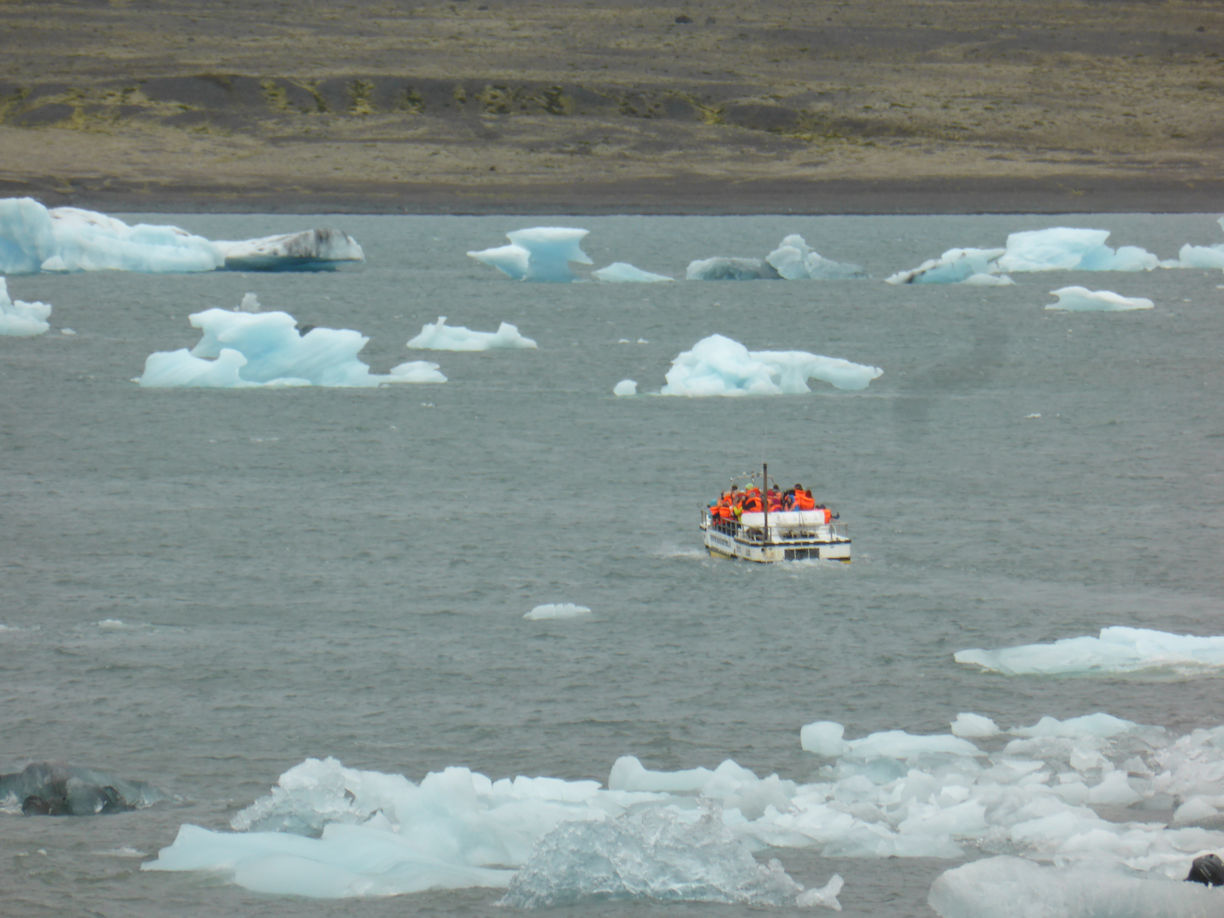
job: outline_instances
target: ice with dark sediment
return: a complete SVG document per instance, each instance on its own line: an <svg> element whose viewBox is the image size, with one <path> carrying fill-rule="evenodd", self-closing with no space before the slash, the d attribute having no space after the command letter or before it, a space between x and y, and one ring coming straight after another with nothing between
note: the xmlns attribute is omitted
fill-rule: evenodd
<svg viewBox="0 0 1224 918"><path fill-rule="evenodd" d="M364 261L364 251L354 239L338 229L319 228L247 240L214 241L172 225L130 224L109 215L73 207L47 208L32 198L0 198L0 274L33 274L43 272L78 272L108 270L147 273L193 273L226 270L298 271L331 269L342 263Z"/></svg>

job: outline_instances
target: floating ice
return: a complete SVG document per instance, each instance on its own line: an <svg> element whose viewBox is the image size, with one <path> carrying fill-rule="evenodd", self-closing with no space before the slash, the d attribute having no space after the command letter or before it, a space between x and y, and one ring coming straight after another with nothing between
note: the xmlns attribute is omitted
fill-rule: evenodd
<svg viewBox="0 0 1224 918"><path fill-rule="evenodd" d="M39 302L14 301L10 299L7 289L6 277L0 276L0 335L30 337L45 333L50 327L47 320L53 308L50 304Z"/></svg>
<svg viewBox="0 0 1224 918"><path fill-rule="evenodd" d="M271 793L235 815L232 832L211 832L189 825L145 869L214 871L248 888L286 894L325 896L381 895L462 886L506 887L514 870L531 864L520 888L532 896L595 897L605 866L647 850L651 858L634 868L647 889L664 876L711 879L748 866L727 839L752 850L803 848L825 857L963 857L1005 854L1071 866L1090 864L1100 878L1124 869L1154 882L1184 877L1194 856L1224 847L1219 815L1224 808L1224 725L1179 736L1101 713L990 732L988 717L961 713L949 734L913 735L896 729L848 739L842 726L828 721L803 727L802 740L825 756L808 783L759 776L729 760L712 769L653 771L631 756L616 760L603 787L598 782L524 777L494 781L460 766L429 774L418 784L404 777L346 768L334 759L306 761L284 773ZM533 853L536 843L564 824L572 858L556 840ZM681 833L699 811L707 814L709 831ZM661 846L650 852L650 826L659 830ZM652 818L615 820L649 807ZM1009 894L999 901L1029 901ZM1105 879L1089 888L1109 889Z"/></svg>
<svg viewBox="0 0 1224 918"><path fill-rule="evenodd" d="M1058 297L1058 303L1045 305L1046 310L1093 311L1119 311L1153 309L1154 303L1148 298L1126 297L1114 292L1106 290L1093 291L1083 286L1068 286L1051 291L1051 295Z"/></svg>
<svg viewBox="0 0 1224 918"><path fill-rule="evenodd" d="M508 232L509 245L477 251L466 252L471 258L496 268L513 279L549 282L568 282L576 279L569 263L592 264L591 260L581 248L581 240L590 233L588 229L559 227L532 227Z"/></svg>
<svg viewBox="0 0 1224 918"><path fill-rule="evenodd" d="M524 867L516 873L499 904L516 908L570 907L611 900L737 904L758 907L794 905L803 888L790 878L776 859L760 865L746 845L731 834L716 811L684 813L662 806L642 808L603 822L564 822L541 839ZM840 909L835 891L828 907Z"/></svg>
<svg viewBox="0 0 1224 918"><path fill-rule="evenodd" d="M606 282L651 283L673 281L671 277L664 275L646 271L624 262L616 262L592 272L592 276L597 280Z"/></svg>
<svg viewBox="0 0 1224 918"><path fill-rule="evenodd" d="M776 270L779 276L786 280L809 279L832 279L863 276L864 272L860 265L837 262L826 258L810 248L803 237L797 233L785 236L778 247L766 256L766 262Z"/></svg>
<svg viewBox="0 0 1224 918"><path fill-rule="evenodd" d="M939 258L927 260L915 268L898 272L886 278L886 283L897 285L907 284L994 283L1010 283L1010 279L996 273L995 260L1006 251L1000 248L991 249L973 248L955 248L945 251ZM988 282L985 278L999 278Z"/></svg>
<svg viewBox="0 0 1224 918"><path fill-rule="evenodd" d="M1029 644L995 650L971 649L958 651L953 655L956 662L1007 675L1094 675L1156 671L1191 674L1224 670L1224 636L1200 637L1132 627L1115 626L1101 629L1097 637L1086 636L1062 639L1049 644Z"/></svg>
<svg viewBox="0 0 1224 918"><path fill-rule="evenodd" d="M406 343L408 348L456 351L483 351L493 349L533 349L538 346L535 341L521 335L515 325L502 322L496 332L485 332L473 331L461 326L446 326L446 316L440 316L435 323L424 325L420 333Z"/></svg>
<svg viewBox="0 0 1224 918"><path fill-rule="evenodd" d="M623 379L616 384L613 389L613 395L620 397L637 395L637 384L635 380L629 379Z"/></svg>
<svg viewBox="0 0 1224 918"><path fill-rule="evenodd" d="M1138 271L1151 270L1159 265L1159 258L1140 247L1126 246L1114 249L1105 244L1111 232L1107 230L1056 227L1008 234L1005 248L953 248L915 268L895 273L886 280L890 284L933 283L1005 284L1011 282L1005 273L1063 270L1106 271Z"/></svg>
<svg viewBox="0 0 1224 918"><path fill-rule="evenodd" d="M85 816L142 808L167 799L167 795L146 782L124 779L103 771L58 763L36 762L28 765L20 772L0 775L0 812L21 813L28 815Z"/></svg>
<svg viewBox="0 0 1224 918"><path fill-rule="evenodd" d="M190 324L204 332L194 349L152 353L146 360L144 372L136 381L143 387L202 387L225 388L257 386L372 386L395 382L446 382L434 363L414 362L399 365L385 375L375 375L356 356L369 339L354 330L314 328L302 335L293 316L284 312L243 312L215 308L189 315Z"/></svg>
<svg viewBox="0 0 1224 918"><path fill-rule="evenodd" d="M591 613L591 608L571 603L558 603L556 604L543 604L535 607L524 615L524 619L536 621L545 620L561 620L585 617Z"/></svg>
<svg viewBox="0 0 1224 918"><path fill-rule="evenodd" d="M756 258L725 256L715 256L710 258L691 261L686 270L686 279L712 281L720 280L745 280L778 279L782 276L764 259Z"/></svg>
<svg viewBox="0 0 1224 918"><path fill-rule="evenodd" d="M206 272L226 268L242 270L295 270L331 268L341 261L364 261L362 248L343 232L326 228L243 241L215 242L174 226L141 224L131 226L106 214L70 207L48 209L31 198L0 198L0 273L74 272L100 270L118 270L148 273Z"/></svg>
<svg viewBox="0 0 1224 918"><path fill-rule="evenodd" d="M1057 227L1040 230L1025 231L1009 234L1005 251L996 262L998 270L1020 272L1063 270L1109 271L1139 271L1150 270L1158 266L1160 260L1153 254L1135 246L1124 246L1114 250L1105 244L1110 234L1108 230Z"/></svg>
<svg viewBox="0 0 1224 918"><path fill-rule="evenodd" d="M1224 243L1210 246L1201 246L1186 244L1181 247L1179 254L1179 259L1165 266L1172 267L1202 268L1209 269L1224 269ZM1224 230L1224 217L1220 217L1217 222Z"/></svg>
<svg viewBox="0 0 1224 918"><path fill-rule="evenodd" d="M800 351L748 351L743 344L715 333L696 343L692 350L678 354L666 376L666 384L661 390L662 395L703 396L774 395L809 392L807 381L814 378L827 382L839 389L859 391L884 372L879 368Z"/></svg>
<svg viewBox="0 0 1224 918"><path fill-rule="evenodd" d="M1043 866L1018 857L1000 856L976 861L945 872L933 882L927 902L941 918L1143 918L1195 918L1220 912L1220 891L1171 878L1140 875L1115 866L1101 865L1063 867Z"/></svg>

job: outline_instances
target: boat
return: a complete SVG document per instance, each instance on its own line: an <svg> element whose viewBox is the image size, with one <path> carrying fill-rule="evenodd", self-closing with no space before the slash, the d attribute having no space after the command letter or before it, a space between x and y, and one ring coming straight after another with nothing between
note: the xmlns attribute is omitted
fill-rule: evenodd
<svg viewBox="0 0 1224 918"><path fill-rule="evenodd" d="M732 478L730 494L744 495L733 508L724 499L703 508L700 521L705 546L711 556L764 563L804 560L831 560L851 562L851 542L848 525L840 522L839 515L823 505L800 509L769 510L767 502L762 501L760 487L754 474ZM760 474L760 483L769 482L767 463ZM802 504L815 504L810 499L810 492L804 492L809 499ZM751 497L754 493L758 499L754 502Z"/></svg>

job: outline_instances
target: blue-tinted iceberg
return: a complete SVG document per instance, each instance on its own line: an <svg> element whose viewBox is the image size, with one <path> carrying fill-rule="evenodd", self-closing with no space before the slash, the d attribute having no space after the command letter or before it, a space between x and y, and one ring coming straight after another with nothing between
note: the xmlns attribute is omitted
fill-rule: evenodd
<svg viewBox="0 0 1224 918"><path fill-rule="evenodd" d="M144 869L208 871L252 889L287 895L370 896L469 886L507 888L517 870L528 869L518 889L536 902L598 899L601 891L624 894L606 867L633 863L620 874L638 891L660 889L663 877L706 891L729 876L769 876L742 856L793 847L821 856L863 858L1020 856L1026 861L1092 866L1101 879L1086 890L1108 891L1110 875L1125 869L1153 883L1184 877L1194 856L1223 848L1224 725L1179 735L1098 712L1064 720L1044 716L1035 724L1000 728L988 717L961 712L949 730L921 735L893 729L850 738L841 724L823 720L804 726L799 735L810 761L807 782L758 775L728 759L714 769L651 770L630 755L616 759L605 782L540 777L493 780L459 766L428 774L419 783L402 776L347 768L334 759L305 761L284 773L272 791L232 817L230 833L187 826ZM795 901L807 905L816 894L808 890ZM566 825L548 846L540 841Z"/></svg>
<svg viewBox="0 0 1224 918"><path fill-rule="evenodd" d="M446 326L446 316L440 316L435 323L424 325L420 333L408 341L406 346L412 348L457 351L483 351L493 349L535 349L537 345L535 341L521 335L513 324L502 322L496 332L473 331L461 326Z"/></svg>
<svg viewBox="0 0 1224 918"><path fill-rule="evenodd" d="M1154 672L1193 673L1224 672L1224 636L1198 636L1173 634L1156 630L1118 626L1102 628L1097 637L1085 636L1061 639L1052 643L1023 645L993 650L969 649L956 652L954 658L956 662L1007 675L1111 675L1149 671Z"/></svg>
<svg viewBox="0 0 1224 918"><path fill-rule="evenodd" d="M1152 300L1145 298L1123 296L1113 291L1103 290L1094 291L1082 286L1068 286L1051 291L1051 295L1057 297L1058 302L1046 305L1044 309L1051 310L1084 311L1122 311L1151 309L1155 306Z"/></svg>
<svg viewBox="0 0 1224 918"><path fill-rule="evenodd" d="M794 906L803 887L790 878L777 860L758 864L748 847L726 828L719 813L684 813L662 806L642 808L607 821L563 823L540 840L527 863L515 875L499 904L516 908L549 908L578 906L612 900L655 902L704 902L765 907ZM839 909L835 899L828 905Z"/></svg>
<svg viewBox="0 0 1224 918"><path fill-rule="evenodd" d="M1011 282L1006 273L1064 270L1104 271L1147 271L1160 265L1158 257L1139 247L1124 246L1115 250L1105 243L1111 233L1107 230L1056 227L1008 234L1005 248L952 248L936 259L931 259L914 268L894 273L886 281L892 284L933 283L1006 284Z"/></svg>
<svg viewBox="0 0 1224 918"><path fill-rule="evenodd" d="M768 262L760 258L728 256L715 256L708 258L691 261L686 270L686 279L691 280L704 280L708 281L727 280L746 280L779 279L780 275Z"/></svg>
<svg viewBox="0 0 1224 918"><path fill-rule="evenodd" d="M821 255L810 247L799 233L785 236L779 246L766 256L766 260L783 279L791 280L806 279L832 279L863 276L864 272L860 265L836 262Z"/></svg>
<svg viewBox="0 0 1224 918"><path fill-rule="evenodd" d="M1005 249L954 248L946 251L937 259L930 259L915 268L898 272L886 278L886 282L893 285L910 284L992 283L1005 284L1012 282L1006 276L997 274L996 260L1004 253Z"/></svg>
<svg viewBox="0 0 1224 918"><path fill-rule="evenodd" d="M43 334L49 329L48 319L52 310L52 305L40 302L29 302L10 299L7 289L6 278L0 276L0 335L27 337Z"/></svg>
<svg viewBox="0 0 1224 918"><path fill-rule="evenodd" d="M1115 250L1105 243L1111 233L1107 230L1056 227L1040 230L1016 232L1008 235L1005 252L996 260L998 269L1005 272L1027 272L1061 270L1112 271L1145 271L1158 267L1159 261L1155 255L1135 246L1122 246Z"/></svg>
<svg viewBox="0 0 1224 918"><path fill-rule="evenodd" d="M686 278L690 280L829 279L861 276L864 272L858 265L833 261L813 250L799 234L786 235L776 248L763 258L732 256L717 256L691 261L686 270Z"/></svg>
<svg viewBox="0 0 1224 918"><path fill-rule="evenodd" d="M623 262L616 262L592 272L592 277L599 281L608 282L633 283L652 283L673 281L672 277L642 270L631 264Z"/></svg>
<svg viewBox="0 0 1224 918"><path fill-rule="evenodd" d="M749 351L742 343L715 333L697 342L691 350L681 353L674 359L660 394L679 396L727 396L795 394L809 392L808 379L818 379L844 390L862 390L883 373L880 368L800 351Z"/></svg>
<svg viewBox="0 0 1224 918"><path fill-rule="evenodd" d="M619 397L632 396L637 394L637 384L635 380L629 379L623 379L616 384L613 389L613 394Z"/></svg>
<svg viewBox="0 0 1224 918"><path fill-rule="evenodd" d="M251 312L213 309L189 315L190 324L204 333L194 348L150 354L143 373L136 381L143 387L194 387L231 388L261 386L306 386L365 387L404 382L446 382L434 363L410 362L394 367L389 374L374 374L356 356L369 340L357 331L346 329L313 328L302 334L293 316L284 312Z"/></svg>
<svg viewBox="0 0 1224 918"><path fill-rule="evenodd" d="M151 806L168 798L166 794L146 782L122 778L104 771L61 763L37 762L28 765L18 773L0 774L0 812L19 813L27 815L81 816L118 812Z"/></svg>
<svg viewBox="0 0 1224 918"><path fill-rule="evenodd" d="M241 241L213 241L175 226L142 224L131 226L109 215L72 207L48 208L30 198L0 198L0 273L19 274L113 270L147 273L193 273L225 269L248 270L297 270L334 268L340 262L365 260L360 245L341 231L326 228Z"/></svg>
<svg viewBox="0 0 1224 918"><path fill-rule="evenodd" d="M563 227L533 227L507 232L508 245L466 253L478 261L496 268L512 279L547 282L568 282L577 279L569 263L592 264L591 260L581 248L581 241L590 233L587 229Z"/></svg>

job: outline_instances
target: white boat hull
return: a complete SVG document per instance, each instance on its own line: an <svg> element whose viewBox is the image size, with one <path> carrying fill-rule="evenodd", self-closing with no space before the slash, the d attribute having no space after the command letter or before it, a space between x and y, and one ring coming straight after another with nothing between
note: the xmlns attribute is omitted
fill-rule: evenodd
<svg viewBox="0 0 1224 918"><path fill-rule="evenodd" d="M700 527L703 531L705 547L712 556L743 560L758 563L772 563L796 560L832 560L846 562L851 561L851 540L845 526L827 520L825 514L809 511L769 514L767 530L762 514L744 514L739 523L713 522L707 512L703 514Z"/></svg>

